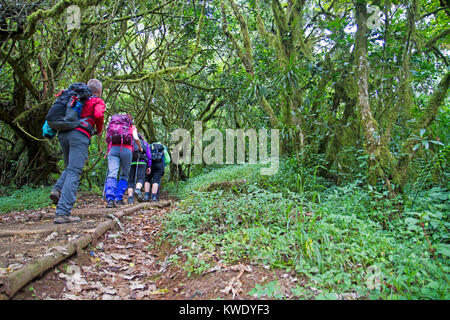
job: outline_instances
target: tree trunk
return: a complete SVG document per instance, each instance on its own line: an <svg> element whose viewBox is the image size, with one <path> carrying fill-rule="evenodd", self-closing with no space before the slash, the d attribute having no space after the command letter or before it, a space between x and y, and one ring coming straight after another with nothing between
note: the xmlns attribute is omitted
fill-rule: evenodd
<svg viewBox="0 0 450 320"><path fill-rule="evenodd" d="M226 17L226 10L224 2L221 3L222 21L222 29L225 35L228 37L241 60L247 73L253 78L255 76L254 71L253 60L251 48L251 43L246 21L239 11L236 4L233 0L228 0L233 10L233 12L239 22L241 34L243 38L243 45L241 46L237 41L234 36L230 33L228 29L228 25ZM271 125L275 128L279 126L279 122L270 104L265 97L261 97L258 102L259 102L264 112L268 115Z"/></svg>
<svg viewBox="0 0 450 320"><path fill-rule="evenodd" d="M355 43L357 62L358 85L357 104L360 121L364 138L364 144L365 150L368 156L368 183L374 186L379 178L383 179L389 186L389 182L384 172L383 167L389 166L392 157L388 149L381 144L380 133L378 125L372 113L369 101L368 82L368 76L369 68L367 56L367 44L369 31L367 27L367 9L366 4L358 1L355 3L356 9L356 21L357 27Z"/></svg>
<svg viewBox="0 0 450 320"><path fill-rule="evenodd" d="M433 93L421 118L417 122L411 133L411 135L419 136L420 129L427 129L435 118L439 109L447 95L450 84L450 72L448 72L441 80ZM401 157L399 160L395 171L394 180L398 185L402 186L406 183L408 175L408 167L415 154L413 148L417 141L410 139L406 139L401 148Z"/></svg>

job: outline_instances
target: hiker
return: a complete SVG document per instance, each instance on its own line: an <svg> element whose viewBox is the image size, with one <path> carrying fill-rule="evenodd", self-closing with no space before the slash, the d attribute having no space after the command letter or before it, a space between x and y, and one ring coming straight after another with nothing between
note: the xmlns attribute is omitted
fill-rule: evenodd
<svg viewBox="0 0 450 320"><path fill-rule="evenodd" d="M152 160L151 170L150 174L147 174L144 188L145 190L145 196L144 200L148 201L150 197L150 190L151 192L151 201L155 202L159 201L159 193L161 186L161 180L164 173L164 167L170 163L170 157L166 147L160 142L155 142L150 145Z"/></svg>
<svg viewBox="0 0 450 320"><path fill-rule="evenodd" d="M105 102L101 99L102 89L102 83L96 79L90 79L87 84L77 83L71 86L67 90L60 92L59 97L64 98L69 94L85 94L78 108L77 112L81 119L78 119L78 125L74 128L66 131L60 130L63 124L59 123L60 127L55 126L54 128L58 128L58 138L63 154L65 168L53 188L50 194L50 198L56 206L54 224L72 223L82 221L79 217L71 216L71 211L76 199L81 174L86 161L88 158L88 149L91 137L96 134L99 138L102 134L105 108ZM54 106L58 103L58 98L50 110L46 118L51 125L54 125L54 110ZM62 105L64 110L68 109L66 105ZM68 97L75 101L75 96ZM98 147L101 152L101 146L99 142Z"/></svg>
<svg viewBox="0 0 450 320"><path fill-rule="evenodd" d="M135 141L138 147L138 151L142 153L143 149L137 133L137 130L130 115L124 114L114 114L111 118L106 131L106 142L108 145L107 157L108 155L108 173L106 178L104 191L107 202L107 208L113 208L117 205L124 205L123 196L128 186L128 178L131 166L134 145L133 140Z"/></svg>
<svg viewBox="0 0 450 320"><path fill-rule="evenodd" d="M149 201L148 197L143 199L141 192L143 186L145 181L146 174L150 174L152 161L150 147L141 134L142 133L138 133L139 140L140 140L143 147L143 152L141 153L139 152L138 147L136 143L134 143L133 156L128 182L128 204L134 204L134 193L136 193L137 199L139 201Z"/></svg>

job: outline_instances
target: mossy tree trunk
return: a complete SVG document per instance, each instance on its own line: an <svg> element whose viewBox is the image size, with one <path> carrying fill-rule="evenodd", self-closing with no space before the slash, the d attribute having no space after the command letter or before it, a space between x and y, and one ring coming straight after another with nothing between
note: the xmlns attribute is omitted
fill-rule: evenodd
<svg viewBox="0 0 450 320"><path fill-rule="evenodd" d="M355 6L355 10L357 29L355 36L355 42L358 83L357 106L359 118L364 139L364 147L368 157L368 183L371 185L376 185L378 179L382 179L390 187L389 177L384 170L392 166L391 165L393 158L388 148L382 144L380 129L378 124L373 115L369 100L368 79L369 68L367 46L369 31L367 25L367 6L364 2L356 1Z"/></svg>
<svg viewBox="0 0 450 320"><path fill-rule="evenodd" d="M221 3L222 21L222 29L226 37L230 40L248 75L253 79L255 75L252 52L250 35L248 29L247 23L244 17L240 12L236 4L233 0L228 0L233 12L239 23L242 39L242 43L239 43L238 39L228 30L227 13L226 6L223 0ZM279 127L279 121L271 105L264 96L259 96L259 104L269 118L270 124L275 128Z"/></svg>
<svg viewBox="0 0 450 320"><path fill-rule="evenodd" d="M271 6L276 28L276 33L268 32L265 27L261 14L259 1L256 1L257 18L257 28L260 35L269 45L276 52L279 70L285 70L288 74L299 62L298 57L303 56L310 60L312 54L309 45L303 36L303 31L301 27L301 16L305 1L302 0L288 3L284 8L279 0L271 0ZM293 132L287 136L292 137L294 141L286 141L285 145L292 145L292 150L287 149L285 151L294 153L298 157L299 152L303 152L305 144L305 136L307 135L305 121L305 115L300 112L303 101L303 92L299 87L297 83L293 83L290 77L286 77L285 91L280 92L281 101L283 101L282 112L282 117L283 127Z"/></svg>
<svg viewBox="0 0 450 320"><path fill-rule="evenodd" d="M415 124L411 131L410 137L414 135L419 136L420 130L428 128L438 113L439 107L441 107L446 97L447 97L450 84L450 72L447 72L440 81L430 98L422 115ZM395 170L394 181L400 186L404 186L407 181L408 173L408 168L412 160L416 154L416 152L413 148L417 141L410 139L406 139L402 145L399 159Z"/></svg>

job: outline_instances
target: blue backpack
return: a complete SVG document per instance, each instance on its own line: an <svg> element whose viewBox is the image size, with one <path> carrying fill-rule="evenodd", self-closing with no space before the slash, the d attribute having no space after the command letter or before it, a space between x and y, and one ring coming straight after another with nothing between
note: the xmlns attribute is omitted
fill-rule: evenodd
<svg viewBox="0 0 450 320"><path fill-rule="evenodd" d="M55 137L57 132L51 128L48 124L47 120L46 120L42 128L43 133L43 137L48 138L46 139L51 139Z"/></svg>

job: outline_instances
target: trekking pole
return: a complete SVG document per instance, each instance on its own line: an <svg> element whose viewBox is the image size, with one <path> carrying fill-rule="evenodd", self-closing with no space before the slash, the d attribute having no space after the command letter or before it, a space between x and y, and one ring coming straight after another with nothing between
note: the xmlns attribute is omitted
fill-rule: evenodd
<svg viewBox="0 0 450 320"><path fill-rule="evenodd" d="M104 184L103 193L102 198L105 199L106 199L105 196L106 183L109 171L108 168L108 163L106 166L106 172Z"/></svg>
<svg viewBox="0 0 450 320"><path fill-rule="evenodd" d="M139 158L140 154L138 151L138 154L136 164L135 176L133 188L133 194L135 194L137 179L138 168L139 162Z"/></svg>

